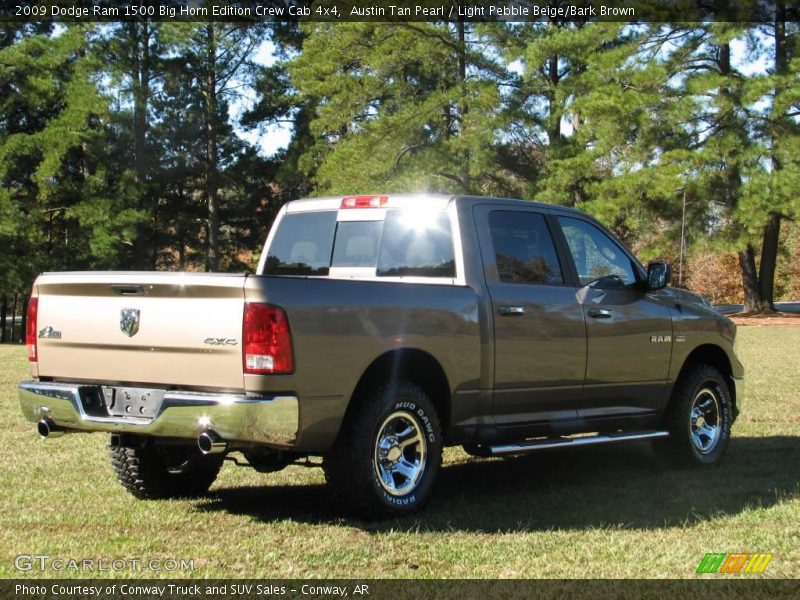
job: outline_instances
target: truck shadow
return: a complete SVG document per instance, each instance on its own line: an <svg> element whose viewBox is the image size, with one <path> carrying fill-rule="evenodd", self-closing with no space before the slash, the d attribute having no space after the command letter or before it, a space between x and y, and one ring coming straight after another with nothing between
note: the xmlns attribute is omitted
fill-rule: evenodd
<svg viewBox="0 0 800 600"><path fill-rule="evenodd" d="M290 519L298 522L338 524L377 533L385 530L502 532L603 527L649 529L683 526L725 514L734 515L754 507L769 507L800 495L800 477L795 465L800 464L800 437L734 437L724 463L719 467L695 470L673 470L664 466L645 444L546 453L507 459L469 459L444 465L436 492L427 509L411 517L370 522L346 514L325 485L312 485L221 488L196 507L202 511L224 511L265 521Z"/></svg>

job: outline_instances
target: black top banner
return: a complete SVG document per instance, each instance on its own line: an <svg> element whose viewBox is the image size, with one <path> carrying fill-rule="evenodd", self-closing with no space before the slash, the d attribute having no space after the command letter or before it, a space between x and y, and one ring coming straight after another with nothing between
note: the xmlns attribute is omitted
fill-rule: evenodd
<svg viewBox="0 0 800 600"><path fill-rule="evenodd" d="M428 21L441 22L578 22L597 21L620 22L703 22L716 21L761 23L776 22L800 22L800 0L476 0L179 0L28 0L16 1L0 0L0 21L17 23L35 21L64 22L95 22L145 19L157 21L288 22L355 22L359 21L390 22Z"/></svg>

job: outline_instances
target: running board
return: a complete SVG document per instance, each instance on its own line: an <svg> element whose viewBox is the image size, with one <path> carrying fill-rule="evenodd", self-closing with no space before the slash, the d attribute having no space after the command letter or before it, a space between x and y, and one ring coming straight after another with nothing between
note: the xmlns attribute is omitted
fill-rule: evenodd
<svg viewBox="0 0 800 600"><path fill-rule="evenodd" d="M541 450L624 442L625 441L638 441L669 437L669 431L643 431L641 432L624 432L574 438L553 438L513 444L488 446L479 447L489 456L493 456L513 454L521 454Z"/></svg>

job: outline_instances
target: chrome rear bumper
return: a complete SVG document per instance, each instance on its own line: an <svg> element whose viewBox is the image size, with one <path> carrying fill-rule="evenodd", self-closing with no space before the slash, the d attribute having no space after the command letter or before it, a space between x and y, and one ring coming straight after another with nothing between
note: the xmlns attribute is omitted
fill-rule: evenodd
<svg viewBox="0 0 800 600"><path fill-rule="evenodd" d="M260 443L278 446L291 446L295 441L299 423L299 409L297 397L291 396L256 397L233 394L218 394L181 391L166 391L157 414L152 418L98 416L86 414L80 390L92 387L81 384L52 383L28 381L19 384L19 396L23 414L29 421L36 422L46 419L69 432L88 432L99 431L179 438L195 438L204 431L214 431L227 441Z"/></svg>

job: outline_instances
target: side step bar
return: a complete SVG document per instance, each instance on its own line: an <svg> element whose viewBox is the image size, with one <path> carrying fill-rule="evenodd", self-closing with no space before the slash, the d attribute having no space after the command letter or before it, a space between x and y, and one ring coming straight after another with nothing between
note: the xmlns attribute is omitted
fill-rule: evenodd
<svg viewBox="0 0 800 600"><path fill-rule="evenodd" d="M627 441L638 441L669 437L669 431L643 431L641 432L623 432L573 438L551 438L504 445L480 446L480 450L487 456L492 456L529 453L534 451L558 448L575 447L601 444L616 443Z"/></svg>

